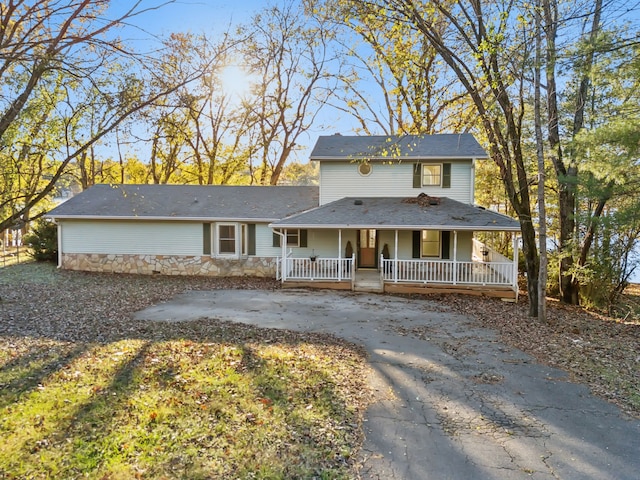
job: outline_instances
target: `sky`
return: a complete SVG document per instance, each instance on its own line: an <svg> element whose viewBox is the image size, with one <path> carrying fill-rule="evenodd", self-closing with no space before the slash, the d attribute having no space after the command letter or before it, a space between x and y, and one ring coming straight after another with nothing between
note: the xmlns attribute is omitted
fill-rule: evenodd
<svg viewBox="0 0 640 480"><path fill-rule="evenodd" d="M149 37L138 30L141 29L152 35L165 36L173 32L206 33L211 39L231 29L235 26L249 21L253 15L275 2L267 0L178 0L168 4L165 0L143 0L140 9L161 5L159 8L144 12L131 21L136 26L120 34L124 39ZM324 107L311 129L299 138L300 151L293 151L291 159L305 164L318 136L337 133L352 134L358 126L356 120L345 114L329 107ZM109 13L114 16L131 8L131 2L127 0L114 0ZM331 124L330 130L324 130L322 125ZM280 4L281 0L274 3Z"/></svg>

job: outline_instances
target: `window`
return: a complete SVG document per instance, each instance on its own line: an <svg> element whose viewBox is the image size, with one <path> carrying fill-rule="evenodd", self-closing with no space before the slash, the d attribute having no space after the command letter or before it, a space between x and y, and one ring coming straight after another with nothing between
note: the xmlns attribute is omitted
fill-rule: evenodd
<svg viewBox="0 0 640 480"><path fill-rule="evenodd" d="M300 245L300 230L288 230L286 233L286 239L287 237L286 243L287 247L299 247Z"/></svg>
<svg viewBox="0 0 640 480"><path fill-rule="evenodd" d="M441 186L442 170L442 165L438 164L422 164L422 186Z"/></svg>
<svg viewBox="0 0 640 480"><path fill-rule="evenodd" d="M286 231L286 247L299 247L303 248L307 247L307 230L303 229L294 229ZM272 247L281 247L281 236L277 233L273 231L273 240Z"/></svg>
<svg viewBox="0 0 640 480"><path fill-rule="evenodd" d="M225 255L232 255L236 254L236 224L218 224L218 254Z"/></svg>
<svg viewBox="0 0 640 480"><path fill-rule="evenodd" d="M433 230L422 230L421 253L421 257L440 257L440 232Z"/></svg>
<svg viewBox="0 0 640 480"><path fill-rule="evenodd" d="M452 164L450 163L435 164L431 163L415 163L413 167L413 188L434 187L451 188Z"/></svg>
<svg viewBox="0 0 640 480"><path fill-rule="evenodd" d="M367 162L363 162L358 165L358 170L359 174L363 176L367 176L371 174L372 168L371 164Z"/></svg>

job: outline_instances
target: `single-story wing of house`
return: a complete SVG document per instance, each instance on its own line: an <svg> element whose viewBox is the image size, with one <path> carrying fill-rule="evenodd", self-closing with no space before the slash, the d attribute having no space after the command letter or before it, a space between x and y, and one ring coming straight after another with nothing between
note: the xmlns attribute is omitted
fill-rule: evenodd
<svg viewBox="0 0 640 480"><path fill-rule="evenodd" d="M371 291L424 292L461 292L513 298L517 297L517 236L520 224L510 217L473 205L474 164L487 155L470 134L429 136L367 137L334 135L320 137L310 157L320 164L320 186L95 185L52 210L48 216L58 222L59 266L66 269L145 274L234 276L242 275L276 277L286 286L307 286ZM510 259L476 238L488 232L513 235Z"/></svg>

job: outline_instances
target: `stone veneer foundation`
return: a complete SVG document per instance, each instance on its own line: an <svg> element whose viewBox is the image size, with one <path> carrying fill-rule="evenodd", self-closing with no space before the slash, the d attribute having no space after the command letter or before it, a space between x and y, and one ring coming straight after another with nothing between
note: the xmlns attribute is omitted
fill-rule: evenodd
<svg viewBox="0 0 640 480"><path fill-rule="evenodd" d="M178 256L144 255L102 254L62 254L62 269L96 272L143 274L221 276L241 276L276 277L276 258L270 257L249 257L237 259L230 259L205 256Z"/></svg>

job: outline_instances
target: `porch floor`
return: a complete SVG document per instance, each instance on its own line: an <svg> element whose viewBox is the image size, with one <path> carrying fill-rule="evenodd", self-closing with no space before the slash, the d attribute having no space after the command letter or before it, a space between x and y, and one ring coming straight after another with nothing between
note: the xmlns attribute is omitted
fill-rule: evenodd
<svg viewBox="0 0 640 480"><path fill-rule="evenodd" d="M518 295L512 288L504 286L489 286L467 285L419 284L395 283L386 283L383 290L388 293L415 294L459 294L500 298L507 301L517 301Z"/></svg>

